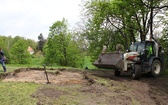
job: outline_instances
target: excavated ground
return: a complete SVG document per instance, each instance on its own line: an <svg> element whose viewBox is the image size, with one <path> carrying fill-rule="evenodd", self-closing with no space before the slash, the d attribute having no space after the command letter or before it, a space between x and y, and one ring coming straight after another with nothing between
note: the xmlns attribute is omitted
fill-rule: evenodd
<svg viewBox="0 0 168 105"><path fill-rule="evenodd" d="M39 102L36 104L41 105L45 104L50 105L70 105L68 104L85 105L132 105L130 104L137 105L167 105L168 101L168 78L163 76L157 78L146 76L142 76L141 80L132 80L131 75L129 74L123 74L119 77L115 77L113 71L109 70L91 70L93 71L85 70L86 71L80 70L67 70L61 69L57 70L53 70L53 72L47 72L50 84L50 87L47 83L46 75L43 69L35 69L37 68L28 69L23 68L14 71L16 72L6 74L3 76L1 76L3 82L13 81L18 82L32 82L39 83L44 85L35 92L32 96L33 98L37 98ZM66 101L59 101L64 100Z"/></svg>

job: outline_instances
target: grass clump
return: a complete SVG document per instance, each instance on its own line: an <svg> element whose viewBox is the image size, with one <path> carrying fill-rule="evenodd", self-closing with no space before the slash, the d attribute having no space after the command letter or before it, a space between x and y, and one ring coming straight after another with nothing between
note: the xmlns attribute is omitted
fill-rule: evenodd
<svg viewBox="0 0 168 105"><path fill-rule="evenodd" d="M41 85L33 83L28 83L12 82L4 82L0 81L0 94L1 92L0 97L0 101L1 105L36 105L37 102L38 101L30 96L36 91L36 89Z"/></svg>

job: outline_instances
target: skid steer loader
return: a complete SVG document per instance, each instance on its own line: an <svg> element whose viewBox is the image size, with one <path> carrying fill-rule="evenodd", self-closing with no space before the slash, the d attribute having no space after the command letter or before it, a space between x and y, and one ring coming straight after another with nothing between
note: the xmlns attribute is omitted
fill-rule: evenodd
<svg viewBox="0 0 168 105"><path fill-rule="evenodd" d="M96 61L92 64L99 68L104 68L113 69L115 70L114 73L115 76L119 76L122 71L126 72L131 70L133 80L134 79L140 79L141 75L144 73L148 73L155 77L159 76L161 72L164 68L164 61L162 48L155 40L151 41L147 41L135 42L131 44L130 48L126 53L120 52L109 52L100 54L100 55Z"/></svg>

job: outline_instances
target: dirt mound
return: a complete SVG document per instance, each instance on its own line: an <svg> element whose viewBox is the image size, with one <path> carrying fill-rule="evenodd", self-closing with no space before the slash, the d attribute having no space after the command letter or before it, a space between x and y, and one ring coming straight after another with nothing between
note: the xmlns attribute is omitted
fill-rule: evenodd
<svg viewBox="0 0 168 105"><path fill-rule="evenodd" d="M41 97L45 96L49 98L53 98L51 99L57 98L62 95L67 94L65 92L51 88L42 88L40 89L32 95L32 97L40 99Z"/></svg>

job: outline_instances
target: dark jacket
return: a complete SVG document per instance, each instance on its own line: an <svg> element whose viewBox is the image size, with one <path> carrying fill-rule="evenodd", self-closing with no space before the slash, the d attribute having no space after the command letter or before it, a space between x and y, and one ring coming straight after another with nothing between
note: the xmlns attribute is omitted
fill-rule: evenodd
<svg viewBox="0 0 168 105"><path fill-rule="evenodd" d="M4 52L2 51L0 51L0 60L4 60Z"/></svg>

